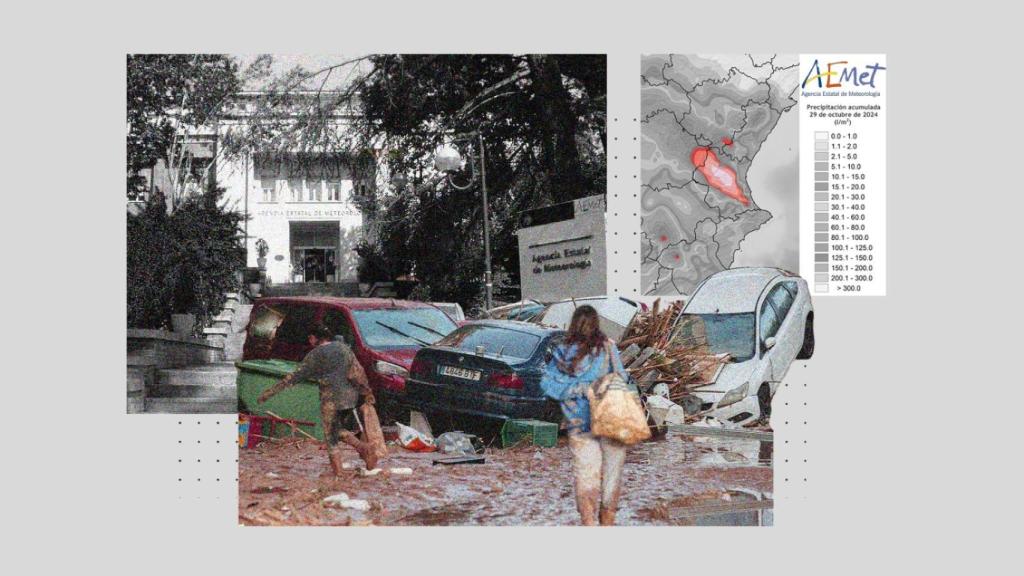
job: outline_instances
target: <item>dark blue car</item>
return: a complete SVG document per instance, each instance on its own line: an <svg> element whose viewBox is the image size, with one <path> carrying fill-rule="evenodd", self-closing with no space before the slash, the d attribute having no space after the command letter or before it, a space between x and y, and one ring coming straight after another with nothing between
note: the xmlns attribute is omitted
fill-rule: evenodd
<svg viewBox="0 0 1024 576"><path fill-rule="evenodd" d="M540 388L540 379L552 349L564 336L564 330L523 322L502 320L480 320L463 325L433 345L421 349L417 352L406 381L406 402L410 408L430 414L458 414L500 419L536 419L560 423L561 414L557 403L545 397Z"/></svg>

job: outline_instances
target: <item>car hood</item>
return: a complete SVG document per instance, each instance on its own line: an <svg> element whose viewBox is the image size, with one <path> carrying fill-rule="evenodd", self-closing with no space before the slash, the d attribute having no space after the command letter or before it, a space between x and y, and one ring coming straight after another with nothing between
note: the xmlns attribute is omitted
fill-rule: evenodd
<svg viewBox="0 0 1024 576"><path fill-rule="evenodd" d="M378 359L398 365L403 367L409 369L419 348L411 347L413 348L400 348L385 350L372 350L374 356Z"/></svg>
<svg viewBox="0 0 1024 576"><path fill-rule="evenodd" d="M716 392L725 393L741 385L749 380L755 368L756 361L752 359L747 361L739 363L728 363L724 365L713 383L697 390L703 392Z"/></svg>

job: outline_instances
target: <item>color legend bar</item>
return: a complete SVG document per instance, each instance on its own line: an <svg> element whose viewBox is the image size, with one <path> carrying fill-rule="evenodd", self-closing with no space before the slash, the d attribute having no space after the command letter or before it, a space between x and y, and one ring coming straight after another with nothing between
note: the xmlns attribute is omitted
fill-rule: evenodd
<svg viewBox="0 0 1024 576"><path fill-rule="evenodd" d="M824 222L815 226L814 258L814 293L828 293L828 236L827 232L828 212L828 186L829 174L827 161L819 161L819 158L828 158L829 132L825 131L815 131L814 136L814 157L815 217L815 222ZM819 243L819 238L824 239Z"/></svg>
<svg viewBox="0 0 1024 576"><path fill-rule="evenodd" d="M799 93L800 119L800 270L816 296L885 295L886 161L885 55L801 55L801 78L805 78Z"/></svg>

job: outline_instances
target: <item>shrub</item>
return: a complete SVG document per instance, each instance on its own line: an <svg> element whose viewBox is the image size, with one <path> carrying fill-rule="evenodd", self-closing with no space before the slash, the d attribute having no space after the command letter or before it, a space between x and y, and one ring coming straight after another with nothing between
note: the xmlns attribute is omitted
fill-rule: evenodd
<svg viewBox="0 0 1024 576"><path fill-rule="evenodd" d="M163 199L157 195L138 216L128 216L128 327L160 328L168 326L171 313L192 313L196 317L197 330L209 324L211 318L223 309L225 293L239 290L237 273L245 267L245 251L242 246L240 224L244 217L219 205L224 190L219 189L188 197L172 214L167 214Z"/></svg>

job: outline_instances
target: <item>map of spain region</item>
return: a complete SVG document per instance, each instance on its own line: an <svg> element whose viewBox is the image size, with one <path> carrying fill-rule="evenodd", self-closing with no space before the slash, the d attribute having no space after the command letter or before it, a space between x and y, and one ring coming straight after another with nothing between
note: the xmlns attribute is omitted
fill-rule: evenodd
<svg viewBox="0 0 1024 576"><path fill-rule="evenodd" d="M797 136L795 112L799 71L797 55L671 55L643 55L641 63L641 210L642 220L641 271L642 293L649 295L688 295L710 274L738 265L774 266L797 272L799 257L797 237L798 211Z"/></svg>

